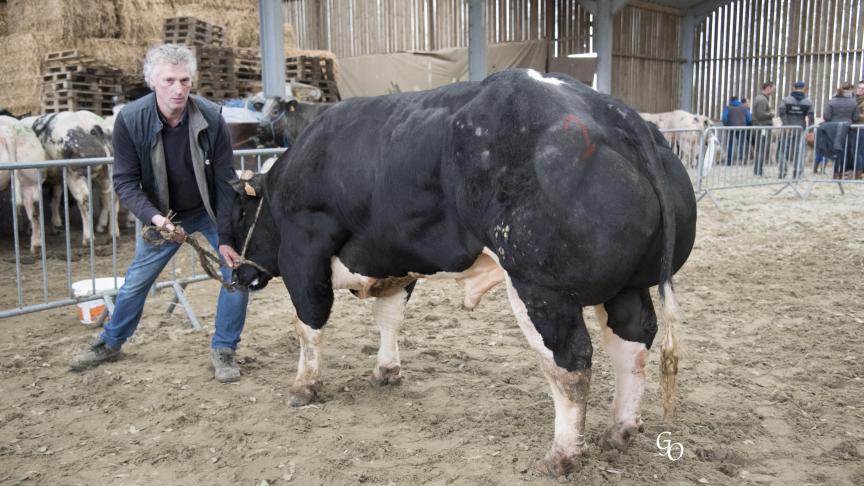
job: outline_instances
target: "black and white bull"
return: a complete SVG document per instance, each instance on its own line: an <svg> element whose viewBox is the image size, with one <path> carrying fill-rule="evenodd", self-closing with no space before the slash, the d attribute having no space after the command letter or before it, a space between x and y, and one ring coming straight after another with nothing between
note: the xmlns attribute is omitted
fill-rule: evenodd
<svg viewBox="0 0 864 486"><path fill-rule="evenodd" d="M262 109L262 118L258 128L256 137L258 146L273 147L283 147L290 148L296 141L304 129L319 115L332 107L335 103L318 103L302 102L295 99L286 99L275 97L266 100Z"/></svg>
<svg viewBox="0 0 864 486"><path fill-rule="evenodd" d="M457 278L466 286L466 304L471 307L487 289L504 280L517 323L540 358L550 385L556 414L553 446L539 466L552 476L568 473L585 450L585 419L593 350L583 317L584 306L594 306L616 374L616 389L611 423L600 445L624 449L642 426L640 403L645 384L645 365L658 326L648 288L659 284L664 314L675 316L671 275L687 260L695 237L696 205L688 175L661 135L619 100L597 93L572 78L516 69L492 75L481 83L457 83L430 91L345 100L317 118L269 172L235 184L244 196L235 211L235 238L248 243L245 256L261 268L243 264L234 273L235 283L258 290L273 276L281 275L298 315L294 325L301 343L298 373L290 392L294 406L312 401L321 386L321 336L334 300L333 289L350 289L361 297L376 297L372 310L382 338L374 375L382 384L401 380L397 335L415 279L430 277ZM671 410L677 370L676 340L668 319L661 359L664 412Z"/></svg>
<svg viewBox="0 0 864 486"><path fill-rule="evenodd" d="M111 135L105 131L105 120L92 112L81 110L73 112L62 112L40 116L33 121L32 128L40 140L48 157L54 160L111 157ZM93 225L98 233L104 232L109 226L115 236L119 236L116 219L119 208L119 201L114 197L110 171L107 165L97 165L90 169L90 178L99 191L100 199L100 212L98 218L94 217ZM66 168L66 185L76 202L81 215L83 228L82 240L85 245L93 239L90 224L90 201L92 190L87 168L79 166ZM54 189L51 210L52 225L57 229L62 224L59 210L59 206L62 195L62 172L56 168L48 171L48 178Z"/></svg>

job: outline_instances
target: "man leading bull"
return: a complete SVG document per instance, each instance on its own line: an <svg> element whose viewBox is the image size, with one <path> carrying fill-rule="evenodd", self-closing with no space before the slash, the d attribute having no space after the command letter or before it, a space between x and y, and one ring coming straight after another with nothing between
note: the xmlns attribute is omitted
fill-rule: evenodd
<svg viewBox="0 0 864 486"><path fill-rule="evenodd" d="M176 229L166 216L170 212L177 216L173 220L189 233L201 232L222 257L224 278L228 278L238 257L230 228L231 211L236 197L229 183L234 176L231 142L225 121L221 118L221 107L201 97L189 95L197 67L195 59L189 48L166 43L148 51L144 64L144 76L154 93L126 105L117 117L113 133L113 143L115 158L113 184L119 197L141 221L170 230ZM186 234L180 234L176 241L155 245L138 236L135 256L117 296L114 312L100 335L91 342L89 348L74 357L70 368L78 371L122 358L121 346L132 336L140 320L148 291L180 246ZM244 326L248 296L246 291L229 292L223 288L219 294L211 347L211 359L216 379L221 382L231 382L240 379L240 371L234 360L235 350Z"/></svg>

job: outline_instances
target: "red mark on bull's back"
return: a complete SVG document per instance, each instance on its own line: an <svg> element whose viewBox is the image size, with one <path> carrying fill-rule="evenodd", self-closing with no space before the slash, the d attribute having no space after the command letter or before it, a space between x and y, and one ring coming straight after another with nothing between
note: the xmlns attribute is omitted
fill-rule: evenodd
<svg viewBox="0 0 864 486"><path fill-rule="evenodd" d="M585 148L579 156L580 159L586 159L593 155L596 150L596 145L591 141L587 125L578 117L572 114L567 114L564 118L562 126L564 131L568 131L573 123L581 130L582 136L585 146Z"/></svg>

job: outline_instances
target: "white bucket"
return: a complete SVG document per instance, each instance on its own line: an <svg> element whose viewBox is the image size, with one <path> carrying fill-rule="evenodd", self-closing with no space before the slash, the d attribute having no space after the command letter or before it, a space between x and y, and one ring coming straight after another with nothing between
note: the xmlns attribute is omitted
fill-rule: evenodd
<svg viewBox="0 0 864 486"><path fill-rule="evenodd" d="M115 280L112 276L93 279L77 281L72 284L73 297L85 297L93 295L93 288L95 282L95 289L97 294L107 290L114 290ZM104 310L105 305L102 299L77 303L78 318L82 324L92 324L97 322ZM125 279L119 276L116 280L117 288L123 285Z"/></svg>

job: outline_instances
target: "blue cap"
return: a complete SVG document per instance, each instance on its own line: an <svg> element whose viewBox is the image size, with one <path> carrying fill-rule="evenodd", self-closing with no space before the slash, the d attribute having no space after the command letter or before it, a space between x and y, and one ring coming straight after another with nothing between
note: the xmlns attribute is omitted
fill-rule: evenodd
<svg viewBox="0 0 864 486"><path fill-rule="evenodd" d="M803 88L807 85L806 84L804 81L799 80L794 83L794 88L799 89Z"/></svg>

